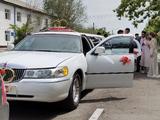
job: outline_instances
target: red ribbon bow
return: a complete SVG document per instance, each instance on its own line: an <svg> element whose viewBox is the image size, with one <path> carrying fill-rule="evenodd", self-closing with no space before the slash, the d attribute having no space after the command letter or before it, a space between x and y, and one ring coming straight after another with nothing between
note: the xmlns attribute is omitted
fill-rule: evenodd
<svg viewBox="0 0 160 120"><path fill-rule="evenodd" d="M127 56L123 56L120 60L120 63L121 61L123 65L130 64L131 62L131 58L130 60Z"/></svg>

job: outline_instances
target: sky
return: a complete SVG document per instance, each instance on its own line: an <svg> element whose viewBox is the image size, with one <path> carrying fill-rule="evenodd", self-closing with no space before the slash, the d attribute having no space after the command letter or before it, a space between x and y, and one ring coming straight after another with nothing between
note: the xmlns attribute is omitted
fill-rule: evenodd
<svg viewBox="0 0 160 120"><path fill-rule="evenodd" d="M111 32L116 33L118 29L126 29L124 28L128 27L132 30L131 31L132 34L139 33L143 30L146 25L146 22L141 24L139 24L138 28L134 28L131 21L129 21L125 18L121 19L123 20L118 20L117 16L116 18L116 13L113 12L114 9L117 8L121 1L122 0L83 0L84 3L86 7L86 11L88 16L88 20L87 24L84 25L87 26L93 26L93 22L95 25L95 27L100 27L98 28L105 27L106 29L106 30Z"/></svg>
<svg viewBox="0 0 160 120"><path fill-rule="evenodd" d="M123 20L118 20L117 16L116 18L116 13L113 12L113 10L117 8L120 4L121 0L82 0L84 4L86 7L86 12L88 17L87 21L89 22L85 23L84 22L84 26L88 27L92 27L94 22L94 24L96 28L100 28L104 27L108 31L115 34L116 33L118 29L123 29L123 30L127 27L131 29L131 33L133 34L137 33L141 33L141 32L144 28L146 26L146 22L141 24L139 24L138 28L134 28L134 27L131 22L132 21L129 21L125 18L121 19ZM38 2L43 0L35 0L38 1ZM25 1L30 1L28 0L22 0Z"/></svg>

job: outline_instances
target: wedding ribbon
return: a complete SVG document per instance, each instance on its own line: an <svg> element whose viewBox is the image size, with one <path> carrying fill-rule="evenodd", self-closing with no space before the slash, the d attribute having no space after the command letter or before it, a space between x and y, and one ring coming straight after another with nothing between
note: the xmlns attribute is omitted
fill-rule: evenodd
<svg viewBox="0 0 160 120"><path fill-rule="evenodd" d="M7 103L6 92L6 91L3 79L1 75L0 76L1 85L2 97L2 105L5 105Z"/></svg>
<svg viewBox="0 0 160 120"><path fill-rule="evenodd" d="M9 80L5 81L7 83L11 83L13 80L15 76L14 71L11 69L0 69L0 79L1 85L2 99L2 105L5 105L7 102L6 91L4 80L4 75L8 73L6 72L9 71L13 74L12 75L10 78L7 79Z"/></svg>

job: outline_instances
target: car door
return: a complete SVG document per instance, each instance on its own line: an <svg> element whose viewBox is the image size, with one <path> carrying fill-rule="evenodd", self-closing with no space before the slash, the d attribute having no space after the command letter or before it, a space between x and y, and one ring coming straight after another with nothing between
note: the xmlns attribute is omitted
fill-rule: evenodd
<svg viewBox="0 0 160 120"><path fill-rule="evenodd" d="M86 89L101 88L116 88L131 87L133 83L134 62L134 55L127 52L123 50L118 50L118 42L116 49L112 49L112 44L110 40L111 39L105 39L105 40L95 47L89 52L88 52L86 56L87 62L88 67L87 68L86 79L87 77L86 84ZM105 50L102 54L95 54L95 52L98 47L102 47L106 49Z"/></svg>

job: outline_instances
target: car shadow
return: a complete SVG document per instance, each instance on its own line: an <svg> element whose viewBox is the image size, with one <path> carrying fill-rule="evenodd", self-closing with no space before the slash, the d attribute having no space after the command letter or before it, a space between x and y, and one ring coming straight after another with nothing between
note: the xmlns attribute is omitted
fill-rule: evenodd
<svg viewBox="0 0 160 120"><path fill-rule="evenodd" d="M72 112L67 110L63 107L65 106L62 106L60 102L58 103L45 103L29 102L23 102L19 101L15 102L11 101L10 103L9 101L10 107L10 120L51 120L58 116L58 115L65 114L69 112Z"/></svg>
<svg viewBox="0 0 160 120"><path fill-rule="evenodd" d="M83 98L88 94L94 90L95 89L87 89L83 91L82 90L81 96L81 100Z"/></svg>
<svg viewBox="0 0 160 120"><path fill-rule="evenodd" d="M10 120L51 120L57 117L57 116L71 112L73 112L66 109L64 104L62 103L64 102L47 103L35 102L19 101L9 101L10 109ZM92 92L94 90L86 90L82 92L81 98L85 97L88 93Z"/></svg>
<svg viewBox="0 0 160 120"><path fill-rule="evenodd" d="M127 98L123 98L111 97L107 97L107 98L93 99L85 100L81 100L80 104L81 103L91 103L104 102L114 101L118 101L125 100Z"/></svg>

